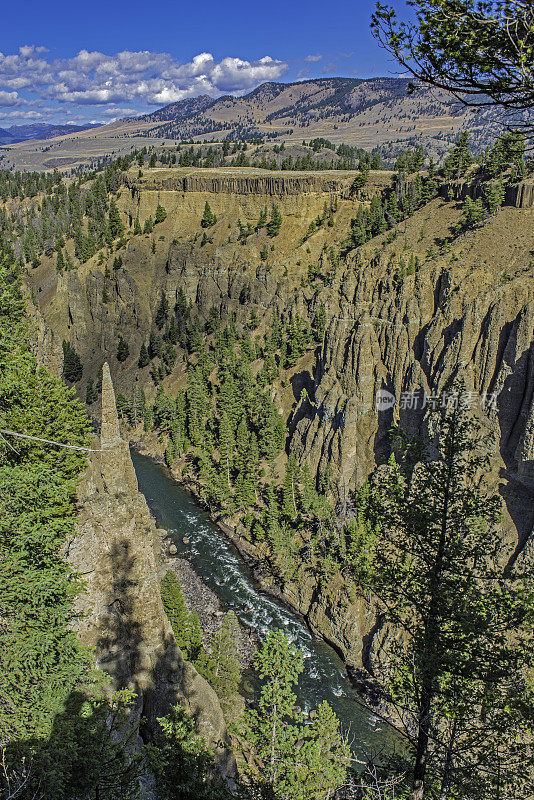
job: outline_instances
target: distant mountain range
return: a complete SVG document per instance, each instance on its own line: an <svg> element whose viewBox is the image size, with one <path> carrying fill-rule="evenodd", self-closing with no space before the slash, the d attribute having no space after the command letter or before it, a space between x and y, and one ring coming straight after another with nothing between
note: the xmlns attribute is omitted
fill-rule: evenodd
<svg viewBox="0 0 534 800"><path fill-rule="evenodd" d="M14 125L7 128L0 128L0 145L14 144L23 141L48 139L54 137L82 131L95 127L101 127L97 124L91 124L79 125L68 124L62 125L42 123L36 123L25 125Z"/></svg>
<svg viewBox="0 0 534 800"><path fill-rule="evenodd" d="M449 94L422 86L412 94L408 94L409 79L379 77L370 79L348 78L325 78L289 83L265 83L242 97L225 96L214 99L205 95L172 103L152 113L131 121L133 125L143 124L145 134L160 138L185 139L203 137L231 138L308 139L322 136L338 143L343 142L364 146L383 145L405 142L427 144L432 141L436 150L445 149L461 130L469 128L480 145L494 132L496 119L493 112L484 111L476 113L459 104Z"/></svg>
<svg viewBox="0 0 534 800"><path fill-rule="evenodd" d="M371 151L376 148L389 161L406 147L419 145L438 162L461 131L468 130L474 147L479 149L492 142L503 130L495 111L488 109L475 111L460 104L451 96L440 90L421 87L408 95L409 79L378 77L370 79L331 77L289 83L264 83L245 95L238 97L227 95L215 99L205 95L175 102L144 116L124 118L105 125L58 125L36 124L0 129L0 145L37 140L31 154L26 146L23 153L14 148L4 159L4 164L26 169L75 166L88 163L94 158L129 152L132 146L141 147L152 139L171 141L242 139L261 139L267 144L285 143L293 145L323 137L336 145L344 143ZM44 149L38 140L64 136ZM79 132L75 137L65 135Z"/></svg>

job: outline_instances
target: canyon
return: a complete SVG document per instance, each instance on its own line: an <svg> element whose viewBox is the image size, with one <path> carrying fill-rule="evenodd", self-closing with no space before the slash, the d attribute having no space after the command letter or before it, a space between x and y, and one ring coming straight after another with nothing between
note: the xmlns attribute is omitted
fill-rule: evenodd
<svg viewBox="0 0 534 800"><path fill-rule="evenodd" d="M122 268L115 270L93 258L74 271L57 274L50 258L28 274L26 284L33 300L39 356L54 372L61 372L63 340L68 341L80 355L85 371L77 390L83 398L88 379L97 380L101 363L109 361L116 389L128 398L134 386L144 389L149 402L156 395L149 368L137 368L140 347L147 341L162 295L172 309L181 293L202 322L213 308L223 321L231 318L244 327L253 308L258 318L257 336L266 332L274 310L311 320L322 303L326 311L326 328L322 342L273 383L272 396L288 427L287 451L309 466L314 478L330 469L332 501L342 515L350 503L350 494L389 454L387 433L394 422L415 433L426 432L427 407L411 408L400 399L417 392L433 397L452 380L461 380L473 403L473 411L492 441L487 486L501 494L504 510L502 559L511 562L524 553L534 524L534 369L533 352L534 308L532 180L509 187L505 205L476 230L454 233L460 217L459 199L477 194L476 183L443 184L438 195L389 232L378 236L337 260L331 254L342 247L357 209L391 186L392 173L372 173L366 187L351 192L352 175L252 175L246 170L153 170L141 179L134 172L125 173L117 202L128 233L121 250ZM239 520L219 520L251 564L261 585L303 614L313 630L333 645L355 671L369 663L380 640L374 608L365 598L354 599L342 574L326 592L307 563L301 562L297 581L288 581L264 567L261 549L246 540ZM239 242L237 223L254 225L263 209L275 203L283 214L280 235L272 240L260 229ZM187 358L179 348L176 364L162 385L172 394L185 387ZM153 215L160 204L168 215L150 234L131 235L133 223ZM333 227L320 227L307 237L310 224L326 205L336 205ZM205 243L200 243L200 221L207 200L218 218ZM149 433L141 440L146 452L162 457L166 438ZM397 399L391 410L378 411L374 400L380 390L387 390ZM123 363L115 359L118 336L128 340L130 355ZM398 263L416 257L417 269L398 280ZM259 252L268 244L268 258L263 261ZM397 184L399 199L408 185ZM173 469L180 481L183 463ZM484 396L496 399L484 407Z"/></svg>

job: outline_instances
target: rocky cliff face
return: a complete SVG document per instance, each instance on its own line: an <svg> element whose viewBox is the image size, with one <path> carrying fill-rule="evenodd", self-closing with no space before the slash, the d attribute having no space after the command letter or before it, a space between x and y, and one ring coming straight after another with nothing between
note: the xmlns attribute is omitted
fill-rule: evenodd
<svg viewBox="0 0 534 800"><path fill-rule="evenodd" d="M530 209L534 208L534 180L528 179L506 186L505 200L506 204L517 208ZM483 195L484 189L484 183L481 181L463 179L449 182L443 185L442 190L443 196L449 196L457 200L463 200L467 197L474 199Z"/></svg>
<svg viewBox="0 0 534 800"><path fill-rule="evenodd" d="M490 267L474 272L461 263L424 267L399 283L388 266L387 258L375 257L350 263L329 296L330 323L314 368L314 392L311 399L301 403L294 415L297 421L291 445L294 452L321 473L329 463L334 470L339 501L344 502L347 492L362 482L376 463L388 455L387 432L394 421L412 431L424 432L428 409L422 395L435 396L453 380L463 381L469 404L492 440L491 467L487 481L501 492L506 504L510 536L519 535L520 546L531 533L534 522L533 442L534 354L534 284L530 267L514 277L497 278ZM379 390L388 390L396 401L389 409L377 410L376 399ZM408 396L419 394L415 407Z"/></svg>
<svg viewBox="0 0 534 800"><path fill-rule="evenodd" d="M200 193L244 195L253 195L257 197L266 197L281 198L288 195L340 192L344 191L352 182L357 173L329 173L327 177L319 173L315 175L272 175L264 171L251 175L249 168L246 175L235 175L238 170L222 169L206 174L206 169L201 173L184 174L175 170L159 170L149 174L144 181L127 175L124 180L126 186L131 189L159 188L163 190L184 193Z"/></svg>
<svg viewBox="0 0 534 800"><path fill-rule="evenodd" d="M161 602L157 558L161 544L161 531L157 529L143 496L138 492L137 483L127 444L120 436L114 392L108 367L105 363L103 373L102 404L102 421L99 451L91 454L91 460L78 490L79 508L77 534L68 547L68 558L84 581L84 589L77 599L78 610L82 613L79 623L79 632L84 643L95 647L97 665L109 674L115 687L135 689L138 698L137 714L145 719L148 729L177 702L181 701L197 720L199 732L215 748L223 773L232 769L232 759L223 744L226 734L222 711L216 694L189 662L185 661L173 635Z"/></svg>

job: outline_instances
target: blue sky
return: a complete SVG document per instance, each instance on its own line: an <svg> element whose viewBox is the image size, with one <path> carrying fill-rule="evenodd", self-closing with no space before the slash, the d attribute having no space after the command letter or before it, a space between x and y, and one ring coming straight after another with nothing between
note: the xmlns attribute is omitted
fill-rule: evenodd
<svg viewBox="0 0 534 800"><path fill-rule="evenodd" d="M272 0L268 3L175 2L163 0L153 3L116 0L49 0L27 0L22 7L12 2L3 8L0 38L0 127L33 122L65 122L108 121L123 116L144 113L173 101L202 94L216 95L247 92L266 80L300 80L308 77L396 75L396 66L372 38L368 25L375 2L339 0L331 4L314 0Z"/></svg>

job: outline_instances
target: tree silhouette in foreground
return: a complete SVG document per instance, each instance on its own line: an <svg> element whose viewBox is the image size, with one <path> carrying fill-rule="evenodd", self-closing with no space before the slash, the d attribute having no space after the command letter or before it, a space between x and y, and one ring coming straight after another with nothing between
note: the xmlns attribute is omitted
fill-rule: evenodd
<svg viewBox="0 0 534 800"><path fill-rule="evenodd" d="M477 107L495 107L503 109L510 115L510 120L534 137L534 123L527 116L534 105L534 5L527 0L417 0L411 4L416 8L416 22L399 22L394 8L378 3L372 18L371 29L375 37L413 77L425 84L443 89L451 93L465 105Z"/></svg>
<svg viewBox="0 0 534 800"><path fill-rule="evenodd" d="M486 463L480 430L462 408L454 405L437 413L433 443L410 440L400 431L395 432L396 457L379 469L357 497L358 524L352 528L351 554L354 573L360 584L373 592L388 631L373 665L384 698L393 707L408 748L408 772L413 778L412 798L494 798L531 796L530 688L527 677L532 664L531 630L533 614L531 568L517 563L513 571L503 572L507 550L500 522L500 498L487 494L480 482Z"/></svg>

